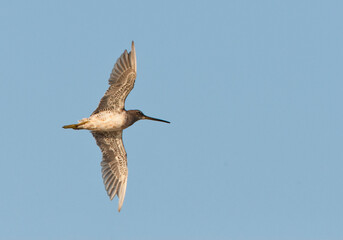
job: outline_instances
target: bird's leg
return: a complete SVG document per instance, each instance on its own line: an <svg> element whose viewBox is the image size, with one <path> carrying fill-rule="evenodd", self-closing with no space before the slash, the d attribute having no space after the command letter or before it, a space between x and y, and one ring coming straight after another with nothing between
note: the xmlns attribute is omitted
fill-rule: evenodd
<svg viewBox="0 0 343 240"><path fill-rule="evenodd" d="M67 129L71 128L75 130L79 130L82 128L78 128L81 126L87 123L88 122L90 121L85 121L77 124L66 125L62 127L65 129Z"/></svg>

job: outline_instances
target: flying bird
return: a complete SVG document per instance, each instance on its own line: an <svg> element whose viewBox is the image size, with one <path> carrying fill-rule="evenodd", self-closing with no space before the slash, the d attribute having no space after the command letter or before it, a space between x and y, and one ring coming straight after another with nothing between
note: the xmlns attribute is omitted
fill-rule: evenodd
<svg viewBox="0 0 343 240"><path fill-rule="evenodd" d="M96 110L91 114L89 118L80 119L77 124L66 125L62 127L66 129L83 130L81 129L90 130L102 152L103 155L101 164L103 181L108 195L112 201L116 194L119 198L118 205L118 211L120 212L124 201L127 184L128 171L127 164L127 156L122 139L122 134L123 130L138 121L144 119L169 123L171 122L146 116L139 110L125 110L125 101L128 95L133 88L135 83L137 66L134 42L132 42L131 52L125 51L117 60L108 81L110 86L101 100Z"/></svg>

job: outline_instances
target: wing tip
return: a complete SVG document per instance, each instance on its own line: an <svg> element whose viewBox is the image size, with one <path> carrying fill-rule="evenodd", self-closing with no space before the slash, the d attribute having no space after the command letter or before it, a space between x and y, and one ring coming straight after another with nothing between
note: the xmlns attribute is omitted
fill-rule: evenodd
<svg viewBox="0 0 343 240"><path fill-rule="evenodd" d="M125 198L126 189L127 185L127 179L126 177L120 186L118 190L118 193L117 194L119 199L118 206L118 211L119 213L121 209Z"/></svg>
<svg viewBox="0 0 343 240"><path fill-rule="evenodd" d="M131 59L134 65L134 69L137 70L137 67L136 54L134 42L132 39L131 54L132 59Z"/></svg>

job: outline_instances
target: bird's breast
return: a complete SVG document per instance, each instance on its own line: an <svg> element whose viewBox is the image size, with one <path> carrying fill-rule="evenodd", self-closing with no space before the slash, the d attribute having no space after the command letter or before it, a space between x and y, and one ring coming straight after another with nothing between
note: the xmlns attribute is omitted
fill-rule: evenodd
<svg viewBox="0 0 343 240"><path fill-rule="evenodd" d="M96 131L96 130L101 131L112 131L121 130L124 128L126 121L127 117L125 111L119 112L105 111L94 115L87 119L88 121L84 126L85 129Z"/></svg>

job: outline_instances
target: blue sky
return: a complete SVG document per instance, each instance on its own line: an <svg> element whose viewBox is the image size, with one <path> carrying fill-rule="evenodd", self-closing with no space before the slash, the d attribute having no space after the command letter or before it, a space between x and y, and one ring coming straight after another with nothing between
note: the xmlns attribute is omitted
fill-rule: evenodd
<svg viewBox="0 0 343 240"><path fill-rule="evenodd" d="M246 240L290 239L295 240L343 239L342 142L343 138L342 81L343 3L339 1L266 1L63 1L5 1L0 2L0 80L1 131L0 172L0 239L223 239ZM111 202L107 196L102 182L100 169L101 153L88 131L68 131L61 128L91 114L106 90L110 72L116 60L125 49L130 49L131 40L135 41L138 65L138 75L134 89L127 99L126 109L140 109L147 115L172 121L170 125L149 121L141 121L124 131L124 142L128 155L129 176L125 201L121 212L117 213L117 198Z"/></svg>

